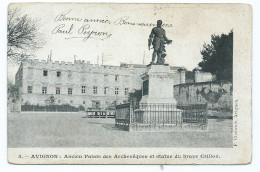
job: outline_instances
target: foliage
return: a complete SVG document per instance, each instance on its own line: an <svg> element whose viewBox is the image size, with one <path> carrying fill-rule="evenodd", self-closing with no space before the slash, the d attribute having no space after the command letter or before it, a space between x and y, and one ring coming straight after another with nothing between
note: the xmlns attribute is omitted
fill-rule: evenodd
<svg viewBox="0 0 260 172"><path fill-rule="evenodd" d="M8 11L7 32L7 37L8 45L7 43L8 48L7 53L8 60L11 60L11 62L20 64L20 62L28 60L37 49L41 48L41 46L45 43L43 39L41 34L39 32L39 24L37 20L32 20L34 19L29 18L27 14L22 15L20 11L16 8L17 9L12 9Z"/></svg>
<svg viewBox="0 0 260 172"><path fill-rule="evenodd" d="M18 100L19 100L20 96L19 87L18 87L15 85L8 79L7 82L7 92L8 100L12 100L10 101L15 102Z"/></svg>
<svg viewBox="0 0 260 172"><path fill-rule="evenodd" d="M142 90L135 90L134 92L130 93L129 92L129 96L128 101L135 105L139 104L140 100L141 102L142 96Z"/></svg>
<svg viewBox="0 0 260 172"><path fill-rule="evenodd" d="M51 105L54 105L55 103L55 98L52 94L49 99L51 100L49 100Z"/></svg>
<svg viewBox="0 0 260 172"><path fill-rule="evenodd" d="M201 51L202 59L203 59L199 64L199 65L202 69L202 71L209 72L216 75L218 81L219 80L225 80L232 81L233 71L233 30L231 30L229 34L225 34L217 35L213 34L211 37L211 44L204 44L203 46L203 50Z"/></svg>
<svg viewBox="0 0 260 172"><path fill-rule="evenodd" d="M114 100L111 104L111 106L115 107L117 104L117 100Z"/></svg>
<svg viewBox="0 0 260 172"><path fill-rule="evenodd" d="M85 107L81 105L78 107L79 112L80 111L85 111Z"/></svg>
<svg viewBox="0 0 260 172"><path fill-rule="evenodd" d="M72 106L68 104L57 105L53 104L49 105L32 105L27 102L23 105L22 104L21 110L24 111L42 111L57 112L55 111L60 112L72 112L85 111L85 108L81 105L78 107Z"/></svg>

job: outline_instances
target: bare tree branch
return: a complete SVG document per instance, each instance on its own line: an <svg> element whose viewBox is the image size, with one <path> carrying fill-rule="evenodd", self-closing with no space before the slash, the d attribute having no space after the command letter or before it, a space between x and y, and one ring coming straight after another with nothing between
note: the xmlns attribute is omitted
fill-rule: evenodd
<svg viewBox="0 0 260 172"><path fill-rule="evenodd" d="M7 52L7 58L13 62L18 63L27 60L32 57L35 51L40 48L45 44L43 37L39 32L39 25L37 20L32 20L34 19L29 18L27 14L22 15L20 11L16 8L8 11L7 32L8 47Z"/></svg>

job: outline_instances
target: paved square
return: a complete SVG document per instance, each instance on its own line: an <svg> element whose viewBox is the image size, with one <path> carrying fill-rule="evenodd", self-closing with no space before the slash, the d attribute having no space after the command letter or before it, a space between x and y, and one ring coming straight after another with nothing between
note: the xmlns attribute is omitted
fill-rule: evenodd
<svg viewBox="0 0 260 172"><path fill-rule="evenodd" d="M209 120L209 130L206 132L129 132L120 130L114 127L115 119L99 119L85 118L84 113L13 113L8 115L8 148L27 147L184 147L232 147L232 120L228 119L224 120L217 120L213 119Z"/></svg>

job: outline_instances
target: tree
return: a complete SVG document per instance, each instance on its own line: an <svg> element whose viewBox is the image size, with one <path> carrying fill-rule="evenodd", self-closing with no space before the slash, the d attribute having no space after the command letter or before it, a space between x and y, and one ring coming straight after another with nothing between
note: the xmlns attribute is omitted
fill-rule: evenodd
<svg viewBox="0 0 260 172"><path fill-rule="evenodd" d="M134 105L134 106L138 105L142 98L142 90L141 89L139 90L134 90L134 92L129 93L128 101Z"/></svg>
<svg viewBox="0 0 260 172"><path fill-rule="evenodd" d="M50 104L53 105L55 104L55 98L52 94L49 99Z"/></svg>
<svg viewBox="0 0 260 172"><path fill-rule="evenodd" d="M217 35L213 34L211 37L211 44L206 44L206 42L203 46L203 50L201 51L202 57L203 60L199 63L199 65L202 69L202 71L209 72L216 75L218 81L219 80L225 80L232 81L233 77L233 30L231 30L229 34L225 34Z"/></svg>
<svg viewBox="0 0 260 172"><path fill-rule="evenodd" d="M23 61L27 60L32 57L33 53L42 46L43 46L45 42L42 37L42 36L39 32L39 25L37 20L32 20L34 19L29 18L27 14L22 15L20 11L16 8L8 11L7 32L7 37L8 45L7 54L8 60L12 60L12 62L18 63L18 64Z"/></svg>
<svg viewBox="0 0 260 172"><path fill-rule="evenodd" d="M18 99L19 101L20 96L19 87L18 87L12 83L10 79L8 79L7 82L7 92L8 96L6 97L8 97L8 101L13 102L11 103L15 103Z"/></svg>

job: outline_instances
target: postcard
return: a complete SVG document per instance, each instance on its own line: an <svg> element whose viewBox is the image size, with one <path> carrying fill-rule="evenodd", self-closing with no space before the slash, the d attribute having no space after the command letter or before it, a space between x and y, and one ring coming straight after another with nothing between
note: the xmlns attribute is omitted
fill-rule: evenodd
<svg viewBox="0 0 260 172"><path fill-rule="evenodd" d="M251 112L252 90L252 7L246 4L177 4L163 3L151 4L85 3L13 3L8 6L7 30L8 90L8 162L14 164L247 164L251 163L252 149Z"/></svg>

